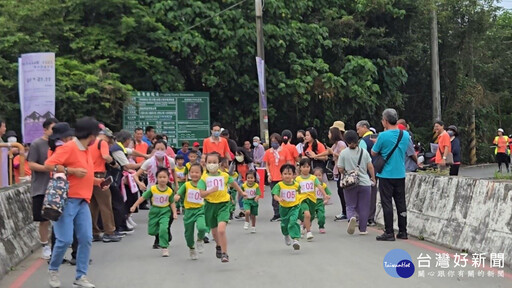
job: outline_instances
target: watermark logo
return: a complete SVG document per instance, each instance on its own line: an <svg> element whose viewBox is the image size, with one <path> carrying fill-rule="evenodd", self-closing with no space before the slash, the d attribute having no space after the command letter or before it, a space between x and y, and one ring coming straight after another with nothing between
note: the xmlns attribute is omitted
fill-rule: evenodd
<svg viewBox="0 0 512 288"><path fill-rule="evenodd" d="M395 278L409 278L414 274L415 270L415 266L412 261L412 257L405 251L401 249L394 249L388 252L384 258L383 265L385 271L389 275Z"/></svg>

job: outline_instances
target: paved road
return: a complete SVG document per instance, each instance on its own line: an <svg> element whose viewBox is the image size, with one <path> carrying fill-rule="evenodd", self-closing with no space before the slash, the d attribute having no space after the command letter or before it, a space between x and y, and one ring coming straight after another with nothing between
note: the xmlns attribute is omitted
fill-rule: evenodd
<svg viewBox="0 0 512 288"><path fill-rule="evenodd" d="M265 198L260 205L260 214L257 234L250 234L243 230L243 221L234 221L228 225L228 236L230 263L224 264L215 258L215 244L206 244L205 251L197 261L190 260L183 236L182 222L180 218L172 227L174 238L170 246L171 258L160 258L160 251L151 249L153 238L146 234L146 210L135 216L135 220L139 225L135 233L128 236L120 243L93 243L92 255L93 263L90 267L89 278L98 287L154 287L165 286L221 288L232 287L250 288L255 287L388 287L512 287L512 273L510 269L504 268L505 278L498 278L498 271L493 271L495 277L488 277L489 270L483 270L486 276L478 278L477 269L464 269L464 277L457 277L459 268L453 269L434 268L436 263L436 253L457 253L444 248L414 239L391 242L377 242L374 238L382 232L372 228L366 236L346 234L346 223L333 222L334 215L338 213L339 207L338 196L333 196L334 204L327 207L327 235L318 235L316 222L314 232L316 237L313 242L302 241L301 251L295 251L285 245L279 229L279 223L268 222L271 216L270 200L267 189ZM36 251L35 255L24 262L0 282L0 288L15 287L47 287L47 264L36 258L40 252ZM383 269L383 259L390 249L405 249L410 254L417 269L414 275L408 279L391 278ZM71 287L75 268L68 265L62 265L61 272L62 287ZM417 256L428 254L432 259L431 268L418 268ZM471 270L475 271L475 278L470 278L466 275ZM26 278L24 285L12 286L15 281L22 282ZM440 270L444 270L445 278L437 277ZM425 278L419 277L419 270L425 271ZM455 277L448 277L450 269L455 272ZM428 276L429 271L435 276Z"/></svg>
<svg viewBox="0 0 512 288"><path fill-rule="evenodd" d="M468 166L460 168L459 175L461 176L474 178L485 179L494 178L496 172L498 168L497 164L482 164L484 165ZM505 169L504 166L503 169Z"/></svg>

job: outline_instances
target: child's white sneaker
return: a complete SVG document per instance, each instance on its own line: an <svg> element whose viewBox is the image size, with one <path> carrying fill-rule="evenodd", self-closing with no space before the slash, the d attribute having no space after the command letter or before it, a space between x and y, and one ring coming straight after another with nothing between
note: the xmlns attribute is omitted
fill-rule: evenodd
<svg viewBox="0 0 512 288"><path fill-rule="evenodd" d="M244 229L247 230L249 229L250 223L249 222L245 222L244 225Z"/></svg>

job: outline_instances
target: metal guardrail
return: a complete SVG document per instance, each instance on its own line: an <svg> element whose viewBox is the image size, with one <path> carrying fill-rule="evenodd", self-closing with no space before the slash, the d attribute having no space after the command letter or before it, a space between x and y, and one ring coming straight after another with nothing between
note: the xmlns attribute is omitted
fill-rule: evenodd
<svg viewBox="0 0 512 288"><path fill-rule="evenodd" d="M14 180L10 173L12 173L13 169L13 163L14 153L12 148L18 148L19 150L20 164L19 168L20 178L25 176L25 172L24 168L25 164L25 149L23 145L19 143L0 143L0 148L9 148L8 156L9 154L8 168L7 166L8 172L8 181L9 185L12 185ZM4 165L0 165L0 183L3 183L3 175L4 169L7 168L2 166ZM1 159L3 151L0 149L0 159Z"/></svg>

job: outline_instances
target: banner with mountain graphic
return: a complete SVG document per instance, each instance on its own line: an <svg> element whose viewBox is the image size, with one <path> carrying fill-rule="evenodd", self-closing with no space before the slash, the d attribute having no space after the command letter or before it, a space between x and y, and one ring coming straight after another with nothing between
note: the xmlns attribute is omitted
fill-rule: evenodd
<svg viewBox="0 0 512 288"><path fill-rule="evenodd" d="M19 87L22 127L23 143L30 143L34 140L43 135L43 129L42 124L46 119L55 117L55 53L31 53L29 54L23 54L19 59Z"/></svg>

